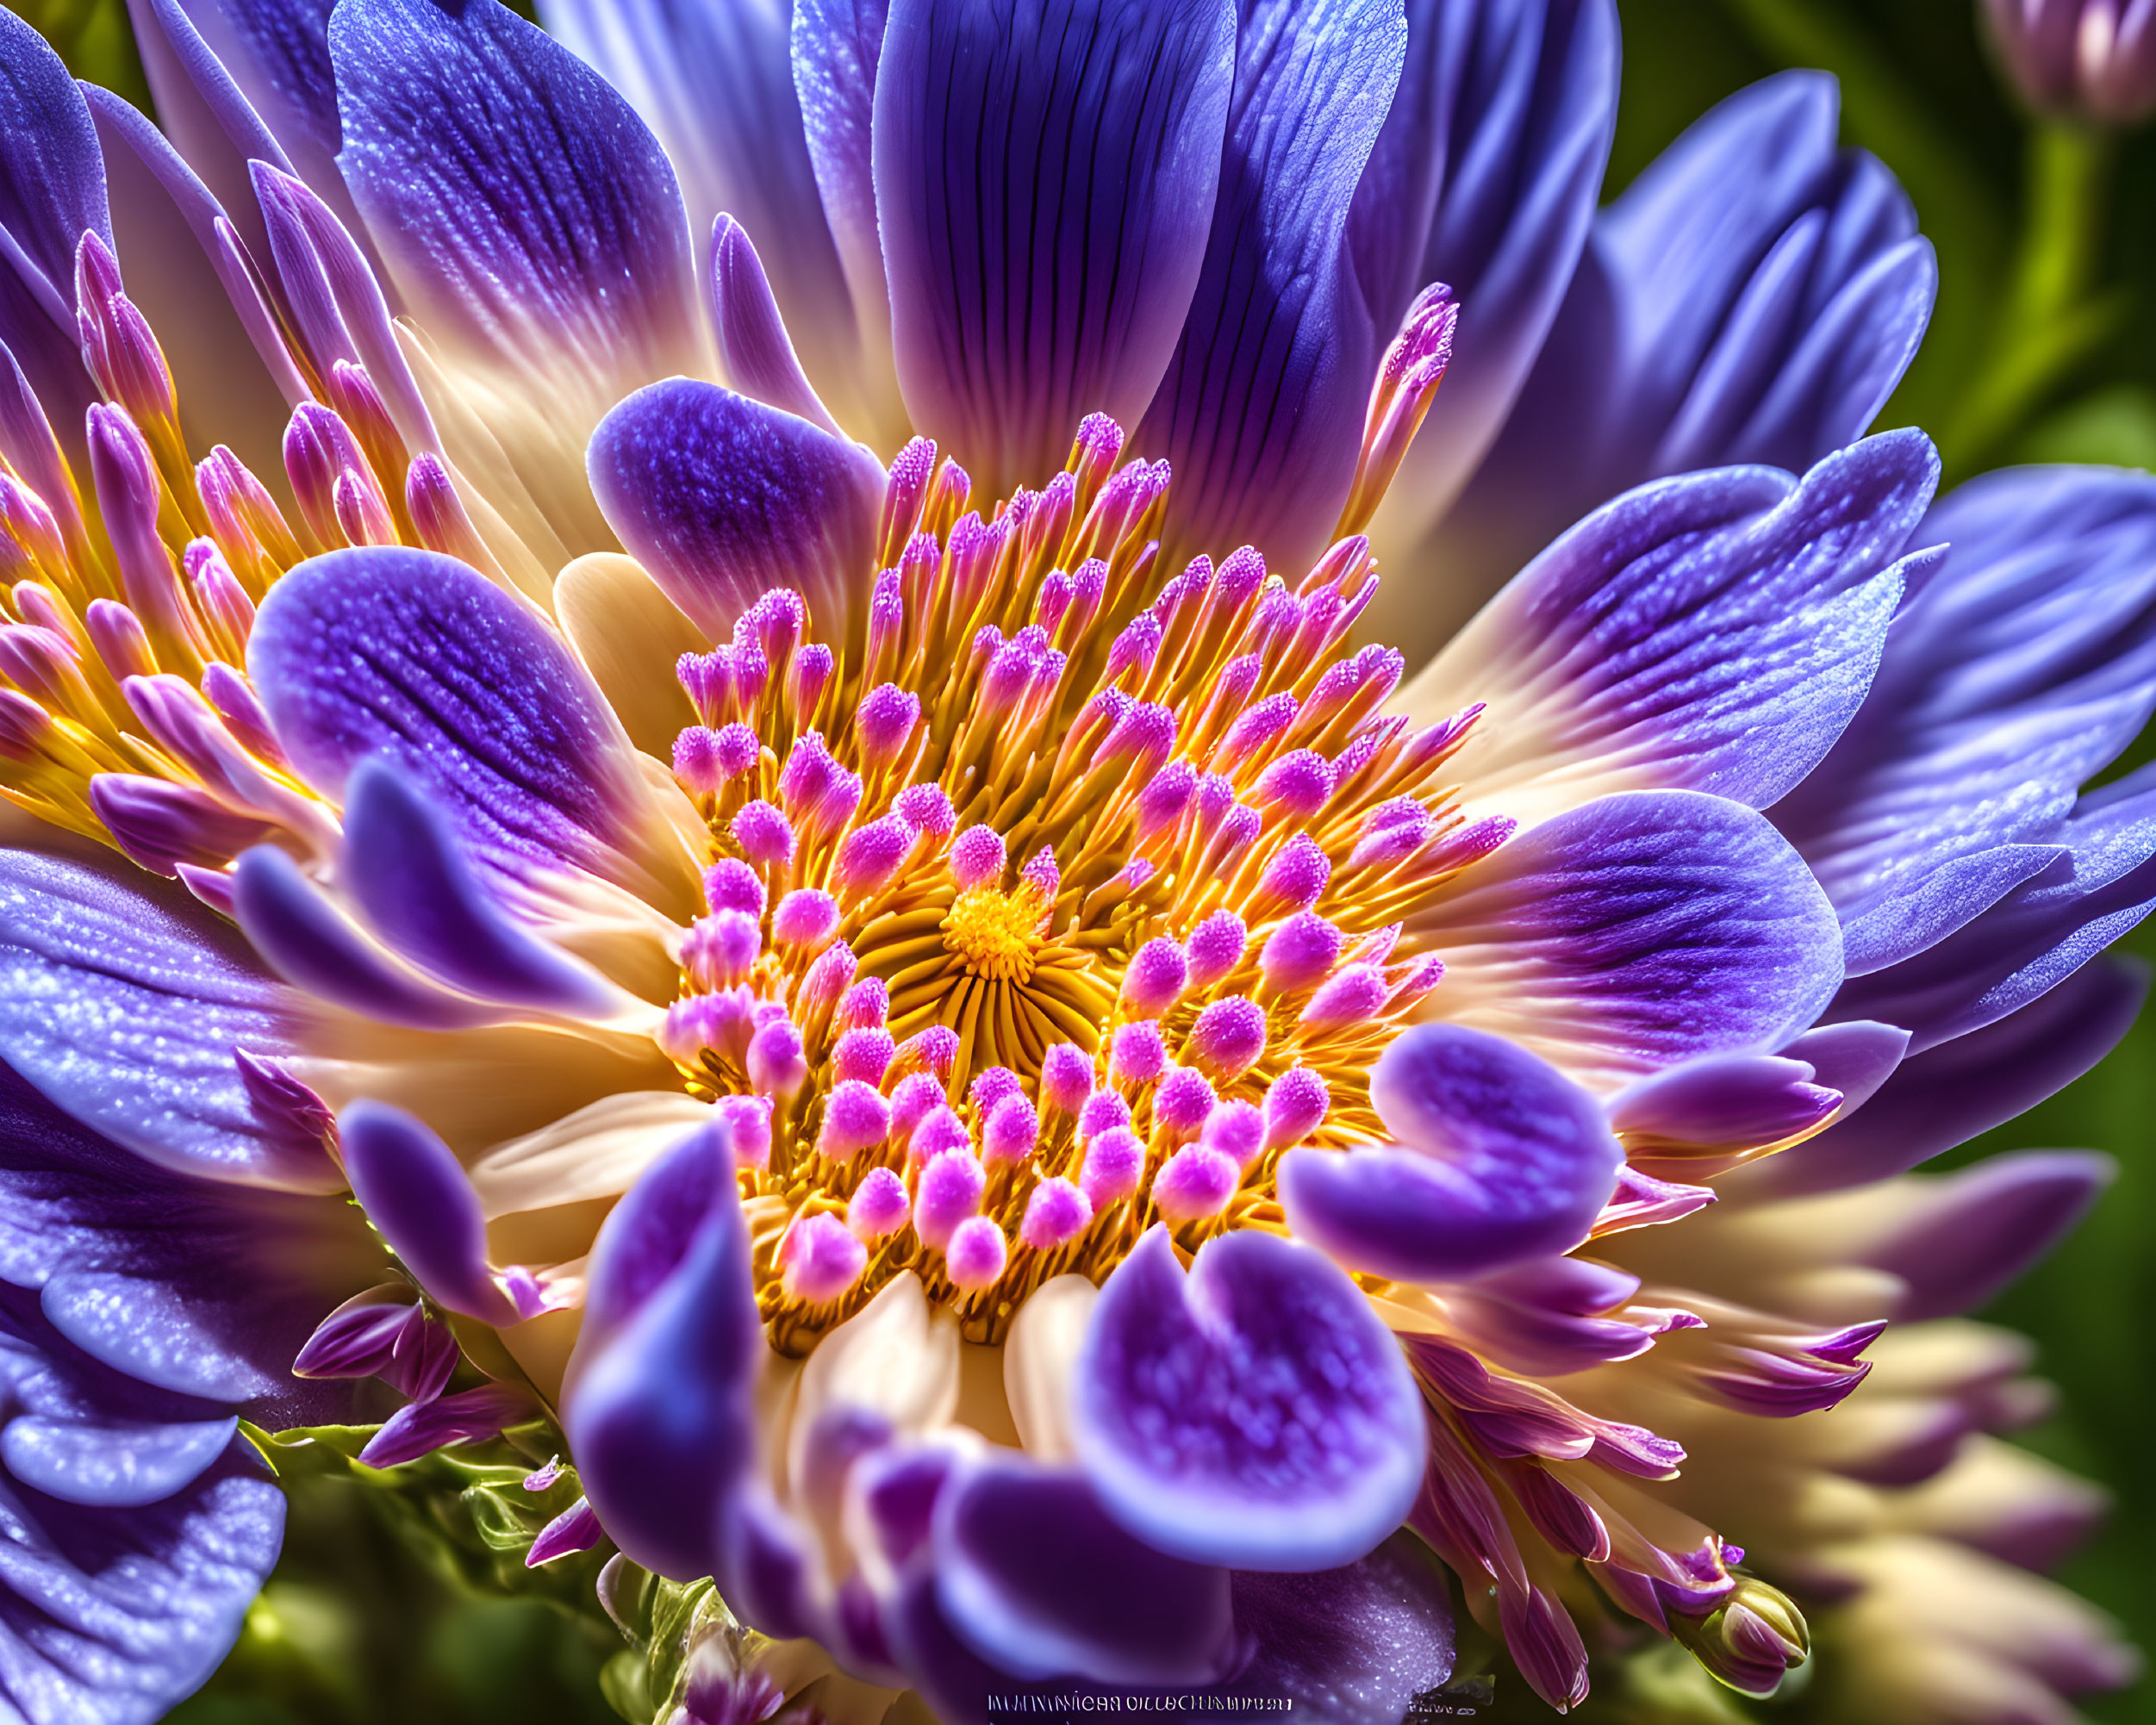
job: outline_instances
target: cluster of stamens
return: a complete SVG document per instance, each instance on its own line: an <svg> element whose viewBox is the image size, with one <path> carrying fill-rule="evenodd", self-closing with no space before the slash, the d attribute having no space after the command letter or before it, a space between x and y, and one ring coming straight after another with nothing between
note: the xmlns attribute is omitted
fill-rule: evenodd
<svg viewBox="0 0 2156 1725"><path fill-rule="evenodd" d="M226 446L190 461L171 369L151 327L125 292L112 254L93 233L78 248L75 286L83 359L104 399L89 407L83 432L96 508L85 508L59 441L43 424L22 423L0 484L0 794L46 821L115 844L140 866L181 880L220 909L229 905L228 862L265 838L326 860L336 850L336 815L290 773L244 668L256 607L283 572L312 555L351 545L403 544L446 552L506 580L473 526L442 458L408 448L340 314L325 305L284 329L296 380L309 392L290 418L281 448L292 512ZM315 246L349 241L303 185L274 173L265 216Z"/></svg>
<svg viewBox="0 0 2156 1725"><path fill-rule="evenodd" d="M1424 729L1380 712L1404 670L1397 651L1343 645L1376 586L1366 540L1345 538L1293 589L1249 549L1156 579L1166 464L1117 462L1123 434L1099 417L1082 427L1067 470L983 515L969 508L966 474L919 439L894 464L870 601L835 645L813 639L807 604L790 589L766 593L715 652L685 656L678 673L701 719L676 742L675 773L709 824L708 913L689 931L662 1046L731 1118L757 1245L761 1305L776 1344L800 1352L901 1270L913 1269L976 1340L996 1340L1030 1289L1058 1273L1104 1275L1156 1219L1189 1248L1219 1229L1282 1226L1271 1176L1285 1149L1374 1136L1366 1072L1443 972L1403 926L1435 887L1504 841L1509 822L1465 820L1451 809L1441 775L1475 713Z"/></svg>

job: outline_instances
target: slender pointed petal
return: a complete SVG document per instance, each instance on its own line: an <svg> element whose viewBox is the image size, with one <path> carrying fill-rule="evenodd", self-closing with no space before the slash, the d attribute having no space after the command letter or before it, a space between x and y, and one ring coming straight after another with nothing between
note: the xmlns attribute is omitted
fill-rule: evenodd
<svg viewBox="0 0 2156 1725"><path fill-rule="evenodd" d="M350 782L340 880L377 931L399 951L438 977L479 998L589 1018L607 1018L620 1002L617 993L593 971L527 931L507 916L474 877L444 819L388 765L364 761Z"/></svg>
<svg viewBox="0 0 2156 1725"><path fill-rule="evenodd" d="M546 27L626 97L657 135L679 172L690 227L700 241L699 261L708 263L713 221L723 214L744 227L766 263L788 327L817 334L818 358L834 370L853 360L852 309L846 282L819 198L794 83L789 7L734 0L691 0L685 4L651 0L551 0L540 9Z"/></svg>
<svg viewBox="0 0 2156 1725"><path fill-rule="evenodd" d="M1897 618L1878 678L1847 733L1811 776L1772 817L1804 853L1842 915L1852 975L1880 969L1935 943L2056 862L2079 787L2112 761L2156 707L2156 479L2109 470L2033 468L1991 474L1954 491L1926 517L1918 537L1951 545L1946 559Z"/></svg>
<svg viewBox="0 0 2156 1725"><path fill-rule="evenodd" d="M72 284L75 251L84 231L112 245L103 159L88 109L74 79L43 37L15 15L0 8L0 346L9 353L71 445L78 448L83 410L98 397L80 359L73 323Z"/></svg>
<svg viewBox="0 0 2156 1725"><path fill-rule="evenodd" d="M1865 433L1907 367L1929 314L1937 270L1906 198L1879 164L1858 151L1835 152L1836 87L1824 73L1791 71L1742 90L1701 119L1603 213L1549 336L1500 438L1451 513L1427 540L1426 578L1441 607L1434 626L1463 616L1570 521L1628 487L1687 468L1758 461L1799 471Z"/></svg>
<svg viewBox="0 0 2156 1725"><path fill-rule="evenodd" d="M2117 1171L2109 1158L2087 1152L2030 1151L1990 1157L1969 1168L1941 1179L1919 1181L1927 1189L1914 1214L1865 1251L1865 1261L1902 1277L1909 1288L1897 1317L1911 1322L1975 1311L2041 1257L2081 1219Z"/></svg>
<svg viewBox="0 0 2156 1725"><path fill-rule="evenodd" d="M1880 1019L1910 1027L1917 1053L1997 1022L2066 981L2156 908L2156 772L2146 768L2089 794L2056 836L2063 855L1946 937L1900 962L1849 981L1835 999L1834 1017Z"/></svg>
<svg viewBox="0 0 2156 1725"><path fill-rule="evenodd" d="M2117 1045L2133 1023L2147 993L2147 974L2140 965L2107 959L2090 965L2059 987L1989 1026L1945 1042L1907 1061L1867 1103L1816 1138L1745 1173L1747 1189L1791 1195L1844 1188L1900 1173L2013 1118L2087 1072Z"/></svg>
<svg viewBox="0 0 2156 1725"><path fill-rule="evenodd" d="M1403 466L1377 529L1392 543L1411 543L1444 513L1496 437L1548 332L1589 234L1615 121L1620 55L1616 9L1605 0L1522 0L1463 6L1443 0L1418 0L1407 9L1410 39L1400 86L1356 193L1349 231L1358 278L1380 337L1396 329L1415 291L1431 281L1449 283L1468 321L1436 402ZM1372 615L1404 611L1415 601L1406 583L1387 584Z"/></svg>
<svg viewBox="0 0 2156 1725"><path fill-rule="evenodd" d="M451 1310L495 1325L515 1321L515 1308L494 1280L487 1261L484 1220L477 1194L453 1154L431 1130L403 1111L364 1099L347 1107L339 1120L343 1158L354 1194L383 1236L430 1297Z"/></svg>

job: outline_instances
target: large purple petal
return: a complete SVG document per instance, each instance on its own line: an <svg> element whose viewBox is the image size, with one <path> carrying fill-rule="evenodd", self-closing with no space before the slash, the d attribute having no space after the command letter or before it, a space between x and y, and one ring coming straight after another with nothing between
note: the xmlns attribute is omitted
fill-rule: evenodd
<svg viewBox="0 0 2156 1725"><path fill-rule="evenodd" d="M0 1450L0 1661L14 1717L125 1725L156 1719L200 1685L227 1652L278 1551L284 1498L243 1442L228 1437L207 1458L210 1433L228 1428L211 1410L128 1383L85 1360L15 1297L0 1298L0 1379L4 1382L8 1419Z"/></svg>
<svg viewBox="0 0 2156 1725"><path fill-rule="evenodd" d="M895 0L877 72L873 168L899 377L913 422L950 450L992 497L1056 470L1085 414L1100 410L1129 425L1143 412L1173 353L1206 251L1236 61L1236 10L1221 0Z"/></svg>
<svg viewBox="0 0 2156 1725"><path fill-rule="evenodd" d="M1408 7L1409 47L1399 91L1356 192L1349 232L1358 278L1380 337L1396 329L1415 291L1430 281L1449 283L1463 309L1459 337L1442 388L1393 489L1397 508L1385 519L1388 530L1417 532L1440 514L1479 464L1534 362L1588 236L1613 128L1618 83L1618 22L1610 0L1501 0L1499 4L1417 0Z"/></svg>
<svg viewBox="0 0 2156 1725"><path fill-rule="evenodd" d="M2103 959L1991 1025L1941 1044L1904 1062L1869 1101L1820 1136L1744 1172L1742 1188L1791 1195L1849 1187L1897 1174L2013 1118L2085 1073L2114 1048L2132 1024L2147 993L2147 970L2140 967Z"/></svg>
<svg viewBox="0 0 2156 1725"><path fill-rule="evenodd" d="M406 548L358 548L315 558L284 576L260 609L249 645L248 665L279 741L301 775L326 795L341 799L359 762L378 757L408 775L448 815L483 874L516 882L570 867L626 883L635 879L636 821L643 794L632 750L602 697L556 634L471 569L446 557Z"/></svg>
<svg viewBox="0 0 2156 1725"><path fill-rule="evenodd" d="M588 1497L607 1532L634 1562L683 1580L721 1572L724 1524L754 1461L757 1436L751 1397L765 1343L755 1303L748 1239L723 1126L701 1130L653 1165L608 1217L593 1249L585 1317L565 1383L562 1413Z"/></svg>
<svg viewBox="0 0 2156 1725"><path fill-rule="evenodd" d="M1393 1143L1343 1152L1305 1148L1291 1150L1280 1165L1281 1196L1292 1229L1350 1270L1422 1284L1469 1280L1521 1261L1567 1252L1582 1242L1610 1197L1624 1156L1595 1099L1539 1058L1500 1037L1451 1024L1432 1024L1409 1029L1385 1050L1371 1075L1371 1099Z"/></svg>
<svg viewBox="0 0 2156 1725"><path fill-rule="evenodd" d="M606 76L652 128L680 175L691 230L702 241L723 212L744 226L767 267L788 325L802 334L813 371L855 364L851 300L819 198L794 85L789 8L736 0L549 0L540 11L549 30Z"/></svg>
<svg viewBox="0 0 2156 1725"><path fill-rule="evenodd" d="M1400 0L1318 5L1309 0L1262 0L1244 9L1226 142L1206 257L1183 336L1139 433L1144 449L1171 460L1176 475L1171 532L1194 548L1224 551L1249 540L1282 568L1308 564L1325 546L1352 484L1367 398L1383 340L1355 282L1347 238L1349 208L1398 86L1409 34Z"/></svg>
<svg viewBox="0 0 2156 1725"><path fill-rule="evenodd" d="M963 1470L940 1494L936 1510L934 1558L940 1604L956 1631L991 1662L1023 1678L1041 1678L1078 1671L1098 1681L1124 1684L1195 1684L1218 1676L1234 1650L1228 1573L1165 1555L1131 1536L1107 1516L1084 1476L1011 1457L987 1459Z"/></svg>
<svg viewBox="0 0 2156 1725"><path fill-rule="evenodd" d="M287 1369L315 1320L341 1297L379 1275L382 1258L356 1214L339 1199L290 1196L171 1174L101 1138L59 1112L16 1074L0 1068L0 1280L41 1292L47 1317L75 1344L119 1373L175 1392L220 1401L258 1403L250 1416L272 1424L340 1417L340 1392L295 1383Z"/></svg>
<svg viewBox="0 0 2156 1725"><path fill-rule="evenodd" d="M2053 862L2080 785L2115 758L2156 706L2156 478L2109 470L2034 468L1988 475L1955 491L1924 520L1922 539L1952 545L1947 560L1897 618L1877 681L1854 722L1826 761L1773 813L1837 904L1853 975L1878 969L1930 945Z"/></svg>
<svg viewBox="0 0 2156 1725"><path fill-rule="evenodd" d="M1754 461L1799 470L1865 433L1912 357L1931 308L1936 267L1899 186L1870 156L1835 148L1837 103L1834 81L1820 73L1790 72L1739 91L1697 123L1603 213L1563 307L1500 439L1428 547L1428 565L1443 610L1459 617L1567 523L1629 486L1690 468Z"/></svg>
<svg viewBox="0 0 2156 1725"><path fill-rule="evenodd" d="M1879 1019L1908 1027L1916 1053L1996 1022L2063 982L2156 908L2156 769L2146 768L2088 796L2055 835L2062 851L2044 869L1945 937L1906 960L1850 981L1834 1000L1833 1018Z"/></svg>
<svg viewBox="0 0 2156 1725"><path fill-rule="evenodd" d="M295 1052L301 1002L261 968L234 930L186 894L115 861L107 870L28 851L0 850L0 1056L65 1112L163 1168L244 1183L314 1191L334 1190L341 1182L319 1143L299 1137L252 1093L234 1051L275 1058Z"/></svg>
<svg viewBox="0 0 2156 1725"><path fill-rule="evenodd" d="M1523 834L1441 889L1417 924L1448 971L1430 1000L1430 1015L1505 1035L1596 1087L1616 1085L1691 1057L1716 1052L1774 1050L1816 1020L1841 980L1837 925L1831 907L1798 856L1762 817L1733 802L1687 791L1619 793L1573 810ZM1850 1018L1891 1016L1851 1011Z"/></svg>
<svg viewBox="0 0 2156 1725"><path fill-rule="evenodd" d="M1910 563L1895 564L1933 492L1938 458L1921 433L1878 436L1823 460L1799 482L1767 469L1729 469L1649 484L1602 508L1556 543L1507 587L1407 692L1418 710L1435 715L1483 701L1491 709L1460 754L1456 770L1477 805L1530 819L1609 790L1668 787L1703 790L1762 807L1788 794L1827 752L1866 698Z"/></svg>
<svg viewBox="0 0 2156 1725"><path fill-rule="evenodd" d="M1284 1698L1333 1725L1399 1725L1416 1697L1444 1685L1454 1669L1455 1636L1449 1585L1444 1572L1417 1536L1402 1532L1350 1566L1305 1574L1237 1573L1232 1581L1236 1628L1257 1643L1253 1662L1218 1686L1231 1694Z"/></svg>
<svg viewBox="0 0 2156 1725"><path fill-rule="evenodd" d="M1315 1250L1270 1234L1239 1231L1207 1241L1185 1277L1163 1225L1147 1235L1103 1287L1076 1367L1074 1426L1079 1460L1110 1514L1152 1547L1193 1561L1268 1571L1328 1568L1360 1558L1402 1523L1423 1478L1424 1440L1420 1398L1397 1343L1351 1280Z"/></svg>
<svg viewBox="0 0 2156 1725"><path fill-rule="evenodd" d="M73 267L77 246L86 230L111 245L103 164L91 119L75 81L44 38L14 14L0 8L0 339L71 444L77 442L83 411L97 395L80 358L73 315Z"/></svg>
<svg viewBox="0 0 2156 1725"><path fill-rule="evenodd" d="M605 401L637 384L693 364L701 352L686 215L672 170L657 140L620 95L570 52L493 0L470 0L452 11L424 0L343 0L332 16L329 39L343 132L339 165L401 290L431 333L453 338L490 365L558 398L580 388Z"/></svg>
<svg viewBox="0 0 2156 1725"><path fill-rule="evenodd" d="M865 451L792 415L712 384L678 377L643 389L609 413L593 437L587 458L590 484L609 525L673 602L713 639L723 638L737 617L763 591L780 585L796 588L825 627L843 628L874 574L882 474Z"/></svg>
<svg viewBox="0 0 2156 1725"><path fill-rule="evenodd" d="M103 165L89 113L73 78L43 37L12 13L0 13L0 229L8 236L17 270L27 262L72 310L75 253L83 233L95 231L109 247L112 239L106 207Z"/></svg>
<svg viewBox="0 0 2156 1725"><path fill-rule="evenodd" d="M347 1106L339 1122L343 1159L354 1195L373 1225L428 1295L443 1306L488 1323L514 1323L516 1309L492 1277L487 1257L485 1224L478 1197L454 1155L433 1130L402 1110L369 1099Z"/></svg>

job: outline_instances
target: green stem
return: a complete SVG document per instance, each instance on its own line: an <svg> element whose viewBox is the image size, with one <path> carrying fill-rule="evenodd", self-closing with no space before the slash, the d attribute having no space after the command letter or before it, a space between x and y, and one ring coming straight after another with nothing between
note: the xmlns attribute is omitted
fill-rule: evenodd
<svg viewBox="0 0 2156 1725"><path fill-rule="evenodd" d="M1941 443L1949 469L1960 475L1977 468L2114 326L2122 307L2115 296L2095 295L2106 233L2114 140L2109 134L2059 121L2038 121L2029 136L2025 175L2024 218L2007 290L1999 301L1990 352L1964 395Z"/></svg>

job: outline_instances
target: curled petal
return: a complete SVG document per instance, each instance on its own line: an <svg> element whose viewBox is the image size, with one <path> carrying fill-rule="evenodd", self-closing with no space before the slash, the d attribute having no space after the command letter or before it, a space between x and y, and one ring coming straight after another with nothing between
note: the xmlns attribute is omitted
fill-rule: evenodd
<svg viewBox="0 0 2156 1725"><path fill-rule="evenodd" d="M742 1485L756 1454L751 1393L765 1347L750 1272L750 1246L723 1125L700 1130L653 1164L609 1215L593 1249L585 1318L564 1387L563 1416L589 1501L609 1535L634 1561L680 1579L693 1579L720 1570L718 1541L723 1512Z"/></svg>
<svg viewBox="0 0 2156 1725"><path fill-rule="evenodd" d="M298 1000L267 975L227 925L184 895L121 865L106 871L22 850L0 853L0 1056L59 1106L137 1154L172 1170L261 1185L328 1192L339 1182L319 1143L296 1140L250 1091L233 1056L235 1047L274 1057L294 1051L301 1018Z"/></svg>
<svg viewBox="0 0 2156 1725"><path fill-rule="evenodd" d="M1305 1570L1353 1561L1401 1523L1423 1474L1422 1404L1397 1344L1354 1284L1316 1251L1271 1235L1237 1231L1207 1241L1186 1278L1162 1227L1151 1231L1111 1277L1095 1309L1078 1366L1073 1432L1081 1465L1112 1516L1150 1545L1190 1561L1264 1570Z"/></svg>
<svg viewBox="0 0 2156 1725"><path fill-rule="evenodd" d="M236 1418L151 1425L45 1418L33 1415L10 1420L0 1432L0 1461L16 1480L65 1503L92 1508L136 1508L165 1499L194 1481L227 1450L237 1429Z"/></svg>
<svg viewBox="0 0 2156 1725"><path fill-rule="evenodd" d="M171 1422L171 1413L136 1386L100 1373L36 1320L11 1311L0 1320L10 1418L0 1444L8 1560L0 1579L0 1656L8 1663L9 1694L32 1720L104 1721L155 1719L196 1689L225 1654L277 1554L284 1523L284 1495L224 1420Z"/></svg>
<svg viewBox="0 0 2156 1725"><path fill-rule="evenodd" d="M1293 1229L1349 1269L1421 1283L1469 1280L1514 1263L1568 1250L1584 1240L1612 1191L1623 1155L1592 1097L1537 1057L1498 1037L1455 1025L1426 1024L1405 1032L1380 1056L1371 1080L1372 1101L1397 1145L1337 1152L1306 1148L1291 1149L1281 1166L1281 1196Z"/></svg>

